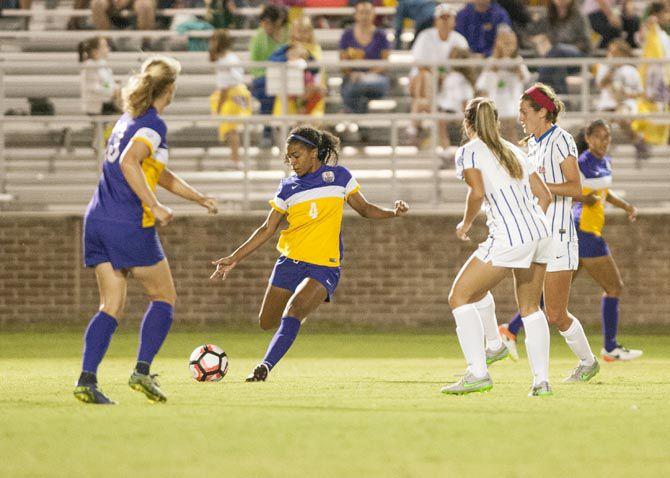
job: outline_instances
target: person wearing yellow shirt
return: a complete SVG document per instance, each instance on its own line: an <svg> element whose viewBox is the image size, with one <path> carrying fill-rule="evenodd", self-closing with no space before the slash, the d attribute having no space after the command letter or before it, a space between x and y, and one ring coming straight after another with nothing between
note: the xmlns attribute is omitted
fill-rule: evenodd
<svg viewBox="0 0 670 478"><path fill-rule="evenodd" d="M393 209L385 209L368 202L361 192L357 181L347 169L338 165L339 139L330 133L307 126L299 126L291 131L286 141L286 160L295 174L282 180L274 197L270 202L271 210L266 220L249 238L230 255L214 261L216 269L209 279L220 278L224 280L236 265L273 237L284 217L289 226L281 231L277 248L280 254L272 272L259 315L261 329L268 330L279 326L269 346L262 362L258 364L247 378L248 382L266 381L269 373L292 345L305 318L316 310L321 303L330 301L339 281L343 248L341 238L341 228L344 204L348 204L361 216L372 219L386 219L405 215L409 208L404 201L396 200Z"/></svg>

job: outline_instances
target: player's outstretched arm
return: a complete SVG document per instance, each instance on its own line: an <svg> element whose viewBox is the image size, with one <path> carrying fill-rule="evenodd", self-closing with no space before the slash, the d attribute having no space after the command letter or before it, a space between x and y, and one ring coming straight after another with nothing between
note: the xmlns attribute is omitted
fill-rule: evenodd
<svg viewBox="0 0 670 478"><path fill-rule="evenodd" d="M627 214L630 221L634 222L636 219L638 211L636 207L629 203L619 196L611 191L608 191L607 194L606 201L616 207L624 210Z"/></svg>
<svg viewBox="0 0 670 478"><path fill-rule="evenodd" d="M464 170L463 177L468 186L468 190L466 199L466 203L463 220L457 225L456 232L457 237L463 241L471 240L467 234L480 211L485 197L485 190L483 178L480 170L475 168L469 168Z"/></svg>
<svg viewBox="0 0 670 478"><path fill-rule="evenodd" d="M406 215L409 211L409 207L406 202L399 200L395 201L393 209L382 208L367 201L360 191L357 191L349 196L347 202L357 213L363 217L373 219L384 219L402 216Z"/></svg>
<svg viewBox="0 0 670 478"><path fill-rule="evenodd" d="M269 214L264 223L240 246L229 256L213 261L212 264L216 265L216 269L209 279L221 278L221 280L225 280L228 274L239 262L252 253L270 239L276 231L284 215L274 209Z"/></svg>
<svg viewBox="0 0 670 478"><path fill-rule="evenodd" d="M216 214L218 211L218 207L216 199L202 194L173 172L166 167L161 173L158 183L160 185L171 193L198 204L205 208L211 214Z"/></svg>
<svg viewBox="0 0 670 478"><path fill-rule="evenodd" d="M149 157L151 152L145 143L138 141L134 141L132 145L120 159L120 168L125 178L133 192L140 198L141 202L149 208L159 224L163 226L168 224L173 219L173 213L171 209L161 204L151 189L141 166L142 159Z"/></svg>

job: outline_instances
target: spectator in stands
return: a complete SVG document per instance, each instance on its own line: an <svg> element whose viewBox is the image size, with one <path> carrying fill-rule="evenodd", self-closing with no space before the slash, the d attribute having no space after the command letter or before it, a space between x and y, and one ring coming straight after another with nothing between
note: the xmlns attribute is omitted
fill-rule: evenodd
<svg viewBox="0 0 670 478"><path fill-rule="evenodd" d="M3 9L19 9L30 10L32 5L32 0L0 0L0 17L2 17L1 13ZM4 23L0 26L0 30L4 29L15 30L29 29L29 23L30 17L17 17L9 24Z"/></svg>
<svg viewBox="0 0 670 478"><path fill-rule="evenodd" d="M519 53L517 36L511 28L501 26L498 30L491 58L478 78L476 84L477 95L490 97L497 107L501 124L501 132L507 140L515 143L518 141L517 120L519 104L519 99L525 89L525 84L530 81L530 74ZM496 66L491 60L500 60L503 59L517 59L517 64L513 66Z"/></svg>
<svg viewBox="0 0 670 478"><path fill-rule="evenodd" d="M538 57L545 58L574 58L583 56L581 52L574 46L561 43L553 45L547 33L540 33L531 37L531 41L535 48ZM566 78L571 74L575 74L579 71L579 67L553 66L543 66L538 69L538 77L537 81L551 86L554 91L559 94L566 94L568 91Z"/></svg>
<svg viewBox="0 0 670 478"><path fill-rule="evenodd" d="M554 45L561 43L575 46L583 55L588 55L592 52L591 35L591 31L589 23L586 17L581 13L576 0L551 0L547 10L547 15L543 17L530 28L531 32L548 34L551 41Z"/></svg>
<svg viewBox="0 0 670 478"><path fill-rule="evenodd" d="M240 28L242 24L242 18L237 13L238 8L241 8L245 6L244 0L205 0L206 14L206 20L216 29Z"/></svg>
<svg viewBox="0 0 670 478"><path fill-rule="evenodd" d="M103 37L95 37L81 42L78 46L79 60L82 65L80 77L82 111L91 115L97 115L101 114L110 115L120 112L120 88L114 78L113 73L107 62L109 47L107 40Z"/></svg>
<svg viewBox="0 0 670 478"><path fill-rule="evenodd" d="M634 7L632 0L584 0L582 7L582 13L588 17L592 29L601 37L599 48L606 48L610 41L623 35L632 47L636 47L635 35L640 27L640 22L639 17L635 14Z"/></svg>
<svg viewBox="0 0 670 478"><path fill-rule="evenodd" d="M295 19L291 25L291 41L289 45L281 47L271 55L270 61L286 62L302 65L302 84L304 91L303 95L289 97L286 114L308 114L322 117L325 113L325 99L326 89L325 76L319 68L306 68L306 62L320 61L322 57L322 51L315 39L310 17L302 16ZM280 115L282 110L281 98L275 97L273 115Z"/></svg>
<svg viewBox="0 0 670 478"><path fill-rule="evenodd" d="M456 14L455 8L447 4L439 4L434 12L434 27L422 31L415 40L412 49L412 55L415 61L426 61L447 63L452 49L456 47L468 50L468 42L462 35L454 30ZM431 102L434 97L432 67L414 67L410 72L410 80L409 91L412 98L412 113L418 113L431 112ZM418 132L418 125L412 124L407 130L408 136L414 140ZM438 71L443 76L445 72L444 67L440 67Z"/></svg>
<svg viewBox="0 0 670 478"><path fill-rule="evenodd" d="M395 49L401 49L401 36L404 26L405 20L412 20L414 24L414 43L422 31L432 27L434 22L434 15L436 4L434 0L398 0L395 17Z"/></svg>
<svg viewBox="0 0 670 478"><path fill-rule="evenodd" d="M383 29L376 28L374 23L375 17L374 6L370 0L356 2L354 16L355 23L354 27L344 31L340 40L340 59L345 60L374 60L387 59L390 52L390 44ZM342 87L342 95L345 108L350 112L362 114L368 112L368 102L373 99L379 99L387 95L390 87L390 80L383 72L383 68L354 68L344 70L344 75Z"/></svg>
<svg viewBox="0 0 670 478"><path fill-rule="evenodd" d="M524 34L528 26L532 21L532 16L527 4L528 0L497 0L497 2L508 14L512 23L512 28L519 38Z"/></svg>
<svg viewBox="0 0 670 478"><path fill-rule="evenodd" d="M92 20L96 29L101 30L110 30L114 27L123 29L132 25L132 18L127 17L127 12L134 12L135 20L135 28L138 30L151 30L155 29L156 21L156 13L157 3L153 0L90 0L90 4L92 15ZM164 2L157 6L160 8L166 8L172 5ZM149 44L148 40L144 40L143 48L146 48Z"/></svg>
<svg viewBox="0 0 670 478"><path fill-rule="evenodd" d="M489 0L473 0L472 3L468 3L458 14L456 20L456 31L462 34L467 40L472 51L485 56L490 56L495 39L497 29L502 23L511 26L511 21L509 16L505 10L498 4Z"/></svg>
<svg viewBox="0 0 670 478"><path fill-rule="evenodd" d="M467 66L451 66L444 78L441 90L436 99L439 111L447 113L463 113L467 104L475 95L474 85L475 87L476 76L474 68ZM440 121L438 125L439 140L441 148L439 154L443 161L443 166L450 164L454 156L449 150L452 137L458 137L460 130L461 121L457 120ZM470 59L472 56L470 51L465 48L454 47L450 52L449 59L454 60Z"/></svg>
<svg viewBox="0 0 670 478"><path fill-rule="evenodd" d="M224 116L250 116L252 112L251 105L251 95L245 84L244 77L244 70L237 65L240 61L238 56L231 51L233 40L224 29L216 29L209 41L209 57L211 62L215 62L216 74L216 90L210 97L210 107L213 114ZM223 143L227 141L231 150L231 159L237 168L241 167L239 155L240 140L238 130L239 125L235 123L224 122L219 125L218 132L219 141Z"/></svg>
<svg viewBox="0 0 670 478"><path fill-rule="evenodd" d="M288 33L286 28L288 15L285 7L277 5L270 4L264 6L259 17L260 26L250 42L250 61L268 61L273 52L288 41ZM271 114L275 98L267 96L266 87L265 68L251 68L250 72L253 78L251 94L260 101L260 113L266 115ZM263 147L267 148L272 145L272 129L267 125L263 131Z"/></svg>

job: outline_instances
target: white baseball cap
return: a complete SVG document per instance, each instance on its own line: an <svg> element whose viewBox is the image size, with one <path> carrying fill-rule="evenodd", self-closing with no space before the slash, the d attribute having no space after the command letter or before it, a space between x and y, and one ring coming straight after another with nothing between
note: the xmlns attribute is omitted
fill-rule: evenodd
<svg viewBox="0 0 670 478"><path fill-rule="evenodd" d="M442 16L447 15L455 17L457 14L457 10L452 5L445 3L440 3L436 5L434 13L434 18L438 18Z"/></svg>

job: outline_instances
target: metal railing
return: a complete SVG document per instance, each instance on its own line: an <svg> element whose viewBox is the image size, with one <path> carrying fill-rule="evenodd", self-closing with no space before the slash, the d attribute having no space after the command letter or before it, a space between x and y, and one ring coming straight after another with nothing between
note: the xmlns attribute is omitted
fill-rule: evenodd
<svg viewBox="0 0 670 478"><path fill-rule="evenodd" d="M281 92L278 96L281 100L281 116L254 115L247 117L199 115L174 115L166 114L164 118L168 124L173 121L190 122L194 125L212 127L224 122L242 124L243 170L243 205L249 206L250 188L249 172L251 168L250 159L246 153L251 147L251 133L255 125L269 125L279 129L282 138L286 137L289 126L305 122L316 122L324 124L335 124L341 122L355 122L363 124L367 122L388 123L390 133L390 167L391 171L390 188L395 197L398 183L398 161L397 149L399 145L398 128L412 121L430 122L430 150L434 188L433 201L436 205L441 199L440 159L436 153L437 145L437 129L439 121L460 121L463 115L438 112L436 98L431 98L431 113L410 113L330 114L323 116L301 115L285 115L289 97L287 90L288 70L296 67L287 63L269 62L241 62L238 66L245 67L282 68ZM612 59L594 58L562 59L530 59L523 61L528 67L551 66L556 67L579 66L582 80L580 88L581 105L579 111L566 112L563 119L588 121L596 116L612 120L644 119L653 121L670 123L670 115L666 113L644 114L631 114L592 112L589 107L591 98L590 79L590 68L597 64L619 65L624 64L670 64L668 60L635 59L621 58ZM382 68L389 70L406 70L413 67L426 67L432 71L433 91L438 91L439 69L448 66L492 66L507 67L517 65L517 60L470 60L452 60L448 64L432 62L348 61L307 63L308 67L325 69ZM59 116L5 116L3 107L0 119L0 193L7 193L7 166L5 150L6 123L57 124L80 123L93 125L97 141L101 141L104 123L114 121L118 117L73 115ZM0 60L0 105L5 105L5 64ZM96 159L101 165L104 153L101 148Z"/></svg>

